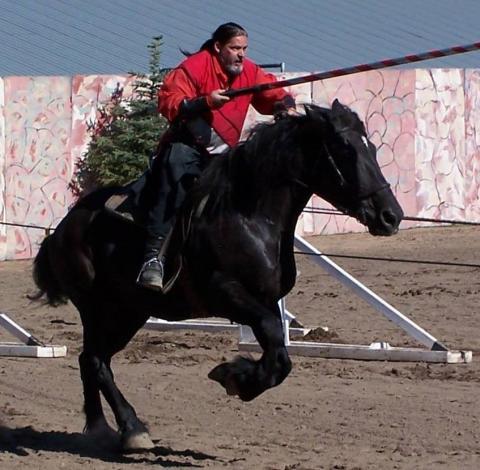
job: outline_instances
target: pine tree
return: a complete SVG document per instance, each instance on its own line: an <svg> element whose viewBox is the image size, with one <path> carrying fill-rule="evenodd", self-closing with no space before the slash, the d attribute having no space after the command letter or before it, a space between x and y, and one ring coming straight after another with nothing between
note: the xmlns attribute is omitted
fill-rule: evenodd
<svg viewBox="0 0 480 470"><path fill-rule="evenodd" d="M81 161L77 165L70 187L76 195L81 196L101 186L123 185L139 177L148 167L148 162L168 124L165 118L159 115L157 109L157 91L167 70L160 68L160 50L162 43L162 36L154 37L148 47L150 55L148 74L129 72L134 77L132 97L128 99L123 99L123 89L118 85L108 102L99 107L96 120L89 128L91 138L88 148Z"/></svg>

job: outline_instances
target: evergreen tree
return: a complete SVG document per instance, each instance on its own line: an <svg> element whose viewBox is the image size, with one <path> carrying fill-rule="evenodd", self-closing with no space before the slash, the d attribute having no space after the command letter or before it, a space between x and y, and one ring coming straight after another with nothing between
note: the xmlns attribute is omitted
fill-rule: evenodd
<svg viewBox="0 0 480 470"><path fill-rule="evenodd" d="M160 48L162 44L162 36L154 38L148 47L150 55L148 74L129 72L134 77L132 98L123 99L123 89L118 85L108 102L98 108L96 121L89 126L91 138L88 148L81 161L77 164L70 188L79 196L87 193L98 187L116 185L123 185L137 178L147 169L149 160L168 124L165 118L159 115L157 109L157 91L167 70L160 68Z"/></svg>

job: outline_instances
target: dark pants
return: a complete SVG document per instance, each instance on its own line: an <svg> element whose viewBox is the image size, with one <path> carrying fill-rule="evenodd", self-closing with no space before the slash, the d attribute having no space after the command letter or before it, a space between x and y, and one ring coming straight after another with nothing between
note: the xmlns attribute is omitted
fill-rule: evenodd
<svg viewBox="0 0 480 470"><path fill-rule="evenodd" d="M161 150L158 156L154 158L151 169L146 181L144 203L147 210L146 227L149 238L165 238L173 225L177 211L182 204L188 191L196 178L200 175L204 165L204 156L194 148L179 142L167 144L165 148Z"/></svg>

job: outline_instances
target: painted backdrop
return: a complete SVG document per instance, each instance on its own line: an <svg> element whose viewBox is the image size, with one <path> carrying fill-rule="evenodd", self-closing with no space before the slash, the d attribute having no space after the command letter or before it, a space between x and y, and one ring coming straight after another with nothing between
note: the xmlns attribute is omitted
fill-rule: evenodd
<svg viewBox="0 0 480 470"><path fill-rule="evenodd" d="M372 141L377 145L379 161L406 214L421 217L480 221L480 69L435 69L391 70L372 71L296 86L291 89L299 104L313 103L328 107L335 97L356 111L365 123ZM82 158L89 141L87 124L95 119L98 106L107 101L118 84L124 87L128 97L132 78L128 76L95 76L66 77L7 77L0 80L0 260L33 257L45 234L56 226L73 202L69 184L77 161ZM349 217L303 213L296 229L300 235L325 234L365 230ZM244 131L245 136L252 124L265 118L251 110ZM328 204L314 196L308 206L328 208ZM283 78L301 75L297 74L278 74ZM402 223L402 228L412 227L413 223Z"/></svg>

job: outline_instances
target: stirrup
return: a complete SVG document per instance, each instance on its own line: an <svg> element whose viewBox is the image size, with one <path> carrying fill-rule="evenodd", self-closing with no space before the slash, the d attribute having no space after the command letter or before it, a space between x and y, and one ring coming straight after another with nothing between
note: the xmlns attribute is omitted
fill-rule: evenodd
<svg viewBox="0 0 480 470"><path fill-rule="evenodd" d="M143 264L139 274L136 281L141 286L156 290L163 290L163 284L164 266L162 260L160 260L155 256L148 260Z"/></svg>

